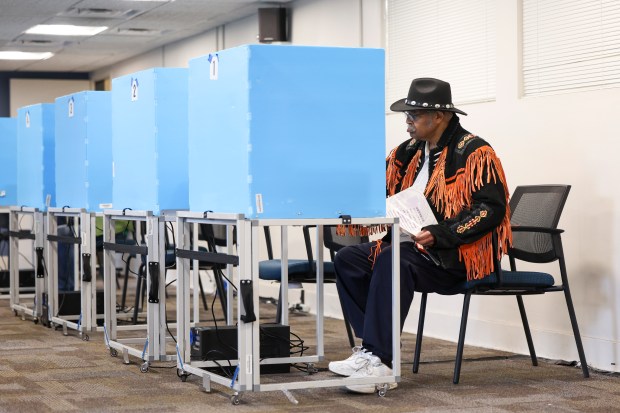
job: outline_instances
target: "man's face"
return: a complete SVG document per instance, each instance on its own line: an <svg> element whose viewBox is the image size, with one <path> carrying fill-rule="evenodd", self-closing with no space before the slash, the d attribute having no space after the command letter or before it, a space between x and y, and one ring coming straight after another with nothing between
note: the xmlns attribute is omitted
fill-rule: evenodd
<svg viewBox="0 0 620 413"><path fill-rule="evenodd" d="M405 112L406 117L407 131L413 139L427 141L432 138L437 127L436 116L436 112L432 111L416 110Z"/></svg>

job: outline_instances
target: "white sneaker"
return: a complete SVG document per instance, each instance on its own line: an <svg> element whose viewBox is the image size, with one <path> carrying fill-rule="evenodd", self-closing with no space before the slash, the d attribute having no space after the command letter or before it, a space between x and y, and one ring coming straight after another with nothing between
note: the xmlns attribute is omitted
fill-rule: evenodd
<svg viewBox="0 0 620 413"><path fill-rule="evenodd" d="M330 362L328 367L330 371L336 374L344 376L349 376L351 375L365 365L367 360L372 354L362 347L360 346L356 346L352 348L353 354L345 360L340 361Z"/></svg>
<svg viewBox="0 0 620 413"><path fill-rule="evenodd" d="M388 376L392 376L392 369L382 363L378 357L374 356L368 357L364 366L349 376L351 378L372 378ZM381 384L364 384L360 385L353 385L345 386L347 390L358 393L371 394L377 390L377 386L381 386ZM391 383L385 383L385 384L389 390L396 388L398 383L393 382Z"/></svg>

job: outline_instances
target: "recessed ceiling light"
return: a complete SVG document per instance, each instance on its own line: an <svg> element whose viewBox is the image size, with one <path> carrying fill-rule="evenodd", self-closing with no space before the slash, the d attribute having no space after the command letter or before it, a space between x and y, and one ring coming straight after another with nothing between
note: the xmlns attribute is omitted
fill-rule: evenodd
<svg viewBox="0 0 620 413"><path fill-rule="evenodd" d="M90 36L95 35L109 28L105 26L87 26L65 25L36 25L25 31L25 33L30 34L52 35L75 36Z"/></svg>
<svg viewBox="0 0 620 413"><path fill-rule="evenodd" d="M44 60L52 57L55 53L47 52L32 52L10 51L0 51L0 60Z"/></svg>

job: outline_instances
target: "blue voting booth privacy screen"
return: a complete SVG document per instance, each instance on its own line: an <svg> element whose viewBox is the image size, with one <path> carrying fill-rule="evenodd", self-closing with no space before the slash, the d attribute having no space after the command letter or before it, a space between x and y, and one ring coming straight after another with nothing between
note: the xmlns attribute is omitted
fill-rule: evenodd
<svg viewBox="0 0 620 413"><path fill-rule="evenodd" d="M188 88L187 69L181 68L155 68L113 79L112 84L112 113L113 203L114 209L130 208L134 210L151 211L156 215L165 210L179 210L188 209L188 164L187 127Z"/></svg>
<svg viewBox="0 0 620 413"><path fill-rule="evenodd" d="M189 66L189 158L190 210L241 213L253 218L333 218L345 214L355 217L385 216L385 98L384 51L380 49L263 45L248 45L225 50L191 60Z"/></svg>
<svg viewBox="0 0 620 413"><path fill-rule="evenodd" d="M55 207L55 173L54 104L49 103L26 106L18 109L17 160L17 205L21 206L38 208L45 211L49 207Z"/></svg>
<svg viewBox="0 0 620 413"><path fill-rule="evenodd" d="M17 185L17 118L0 118L0 206L12 206L17 204L17 195L16 191Z"/></svg>
<svg viewBox="0 0 620 413"><path fill-rule="evenodd" d="M57 98L55 102L56 172L56 197L57 205L75 208L84 208L89 211L98 212L105 208L112 208L112 154L111 93L102 91L85 91Z"/></svg>

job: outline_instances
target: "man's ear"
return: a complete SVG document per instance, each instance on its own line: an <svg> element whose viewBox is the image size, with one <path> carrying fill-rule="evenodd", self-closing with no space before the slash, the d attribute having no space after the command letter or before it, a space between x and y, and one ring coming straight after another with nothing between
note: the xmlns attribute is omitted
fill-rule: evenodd
<svg viewBox="0 0 620 413"><path fill-rule="evenodd" d="M450 117L451 113L450 112L438 111L436 111L438 118L438 120L442 121L447 119L448 120L449 120L451 116Z"/></svg>

